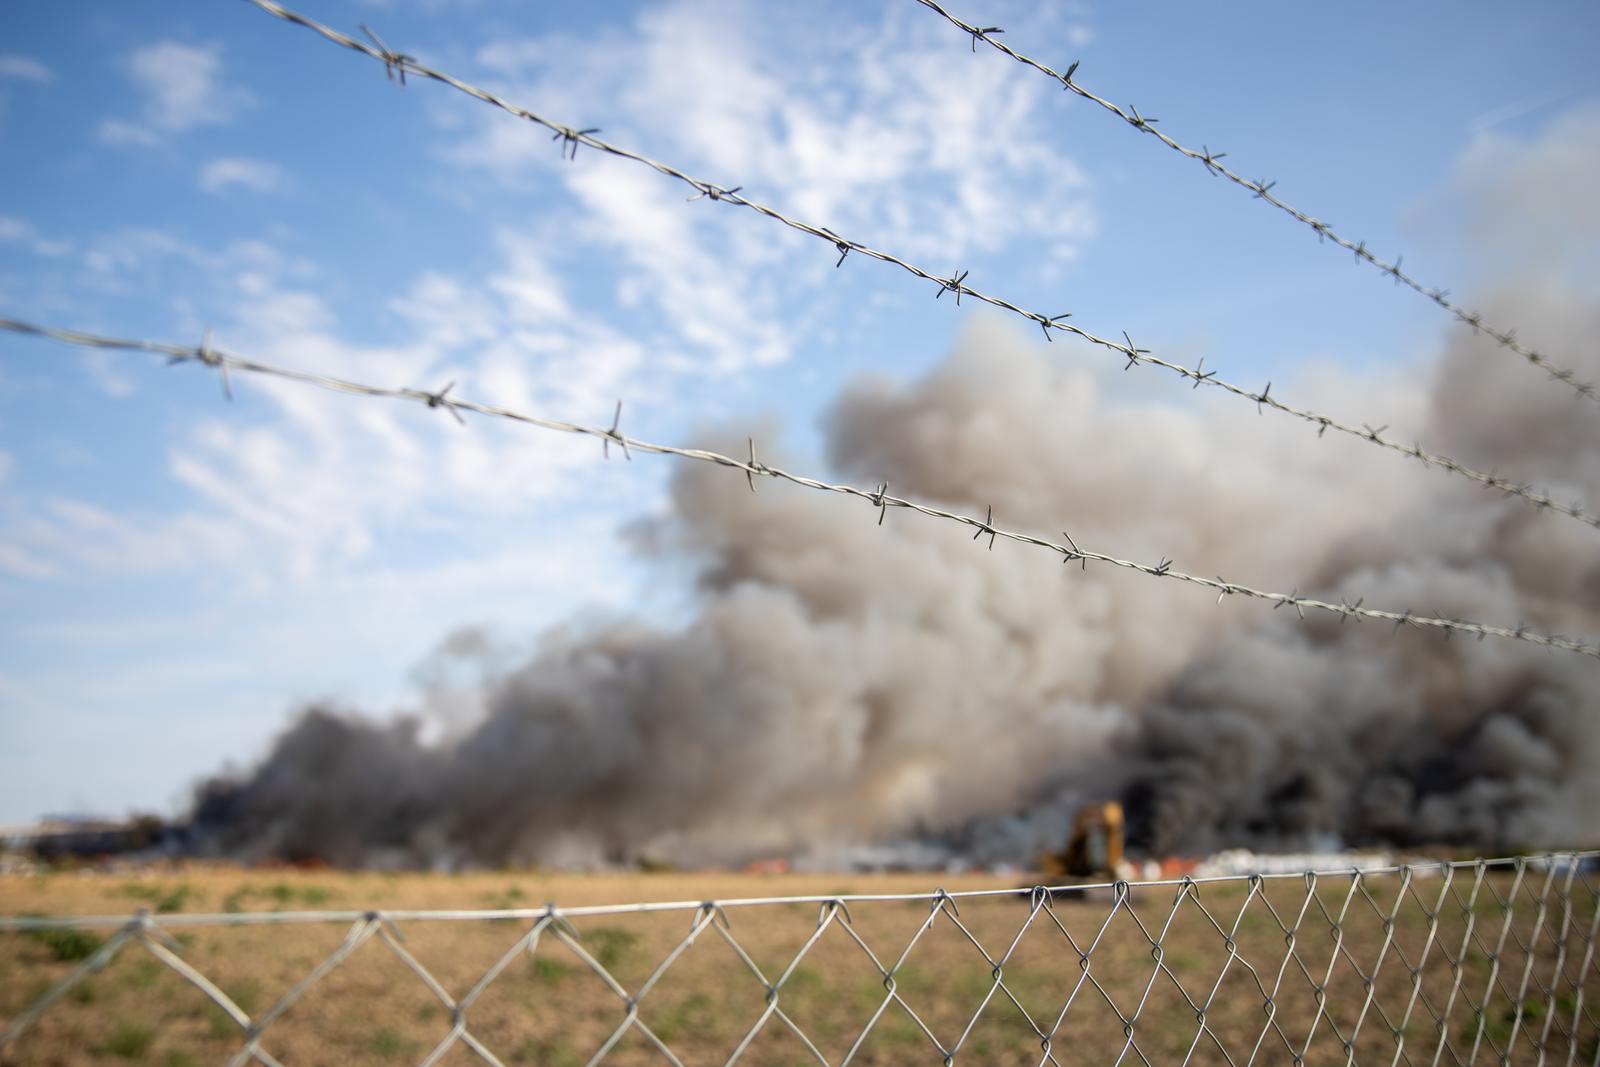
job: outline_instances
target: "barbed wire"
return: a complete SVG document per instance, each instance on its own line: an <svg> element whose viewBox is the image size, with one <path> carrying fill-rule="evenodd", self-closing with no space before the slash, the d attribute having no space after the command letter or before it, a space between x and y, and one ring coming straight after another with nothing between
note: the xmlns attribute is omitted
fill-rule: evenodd
<svg viewBox="0 0 1600 1067"><path fill-rule="evenodd" d="M1126 361L1124 370L1147 363L1188 379L1196 389L1204 384L1255 404L1259 413L1267 407L1316 426L1319 437L1332 430L1457 475L1495 491L1524 500L1531 505L1600 529L1600 515L1587 510L1582 501L1561 502L1545 489L1464 464L1454 458L1384 435L1389 426L1348 423L1311 409L1296 407L1271 394L1272 382L1258 391L1219 378L1216 371L1205 371L1203 358L1195 369L1152 354L1150 350L1138 347L1125 331L1122 341L1104 338L1067 321L1071 314L1044 315L967 285L967 270L944 277L893 255L842 236L832 230L790 216L740 193L741 185L728 188L692 176L668 164L595 137L598 129L566 126L417 61L414 57L367 44L290 10L272 0L246 0L258 8L289 23L305 27L336 44L382 62L392 77L396 70L436 81L515 116L551 130L564 155L574 158L579 145L643 165L696 189L698 198L750 209L762 216L833 245L840 254L839 266L851 252L894 266L938 286L936 298L952 292L958 305L964 295L1037 323L1048 341L1057 330L1111 351Z"/></svg>
<svg viewBox="0 0 1600 1067"><path fill-rule="evenodd" d="M752 491L757 477L771 478L814 490L848 496L868 502L877 512L880 526L891 507L973 528L973 540L987 537L990 550L998 538L1058 553L1064 563L1092 561L1151 576L1190 584L1216 592L1218 603L1231 595L1271 603L1275 609L1290 605L1302 619L1307 609L1348 619L1368 619L1392 624L1396 633L1402 628L1435 629L1445 633L1511 639L1600 659L1600 645L1557 634L1535 631L1524 624L1508 627L1364 606L1366 598L1335 603L1293 593L1269 592L1218 577L1211 578L1174 569L1174 561L1165 557L1153 565L1082 547L1064 530L1062 543L995 525L992 506L982 518L890 495L885 482L870 490L793 473L757 460L753 440L749 441L749 459L740 459L714 451L656 443L625 435L620 428L622 404L619 400L609 429L533 415L453 396L455 381L438 390L376 386L322 374L294 370L226 353L212 345L209 330L199 345L189 346L114 337L44 326L0 316L0 330L47 338L82 347L142 352L165 357L169 364L196 363L219 370L226 388L228 370L248 372L355 395L408 401L448 411L458 422L462 412L509 420L526 426L597 438L607 456L615 443L629 460L634 452L652 453L713 464L743 473Z"/></svg>
<svg viewBox="0 0 1600 1067"><path fill-rule="evenodd" d="M1038 1043L1039 1065L1081 1061L1089 1020L1063 1036L1069 1017L1111 1008L1103 1043L1145 1063L1177 1017L1185 1017L1188 1058L1216 1049L1231 1066L1249 1043L1248 1064L1279 1043L1296 1064L1306 1062L1320 1028L1328 1031L1349 1066L1369 1021L1364 1049L1392 1045L1391 1063L1473 1063L1486 1044L1502 1065L1522 1046L1545 1058L1564 1049L1569 1066L1600 1031L1600 1020L1584 996L1595 976L1600 897L1587 873L1600 853L1589 851L1489 859L947 892L791 896L520 909L269 912L0 917L0 934L111 928L111 936L0 1028L0 1053L14 1046L55 1004L129 946L139 947L206 997L243 1041L227 1063L280 1065L263 1044L268 1030L367 942L382 944L449 1014L450 1026L419 1062L432 1067L459 1044L489 1064L502 1064L482 1027L474 1033L468 1013L518 961L551 960L552 948L596 978L619 1003L619 1016L598 1015L609 1031L587 1061L593 1067L633 1033L678 1067L668 1031L647 1021L642 1003L702 936L716 937L734 954L709 976L756 980L763 996L724 1064L733 1065L774 1022L821 1065L832 1063L795 1014L806 985L795 977L807 960L844 960L814 951L827 935L847 958L868 962L881 983L881 997L838 1063L855 1061L890 1008L898 1009L948 1066L963 1052L986 1055L971 1037L996 998L1018 1037ZM351 923L343 939L257 1016L185 956L186 946L171 930ZM402 923L530 922L458 998L406 943ZM630 990L575 923L599 916L638 916L689 912L689 930L668 936L666 953ZM937 926L949 933L934 969L981 965L987 972L984 995L971 1014L936 1003L916 1010L913 977ZM772 914L810 904L818 909L810 935L765 970L741 938L760 939L760 927L736 931L731 912L760 909ZM929 909L896 952L879 952L870 942L890 936L854 915L880 904L920 902ZM1180 957L1213 945L1226 957L1210 987L1198 990ZM1029 994L1041 965L1066 998L1047 1015ZM1009 899L1026 906L1015 934L1001 913L975 914L975 904ZM1062 944L1032 958L1018 954L1029 935ZM1375 925L1381 936L1375 958L1352 946ZM1133 953L1148 948L1149 976L1127 975ZM964 1025L952 1041L937 1036L938 1014ZM1238 1037L1237 1024L1259 1005L1263 1018ZM1315 955L1311 934L1328 937L1326 966ZM1297 908L1283 887L1297 881L1305 889ZM1357 1012L1333 1010L1344 998L1361 1001ZM1297 1014L1312 1015L1301 1039ZM1466 1024L1452 1036L1450 1023L1460 1015ZM1075 982L1054 973L1076 967ZM1102 918L1092 906L1110 897ZM1153 894L1174 889L1169 904ZM724 992L724 1011L739 1010Z"/></svg>
<svg viewBox="0 0 1600 1067"><path fill-rule="evenodd" d="M1339 234L1327 223L1286 203L1271 192L1277 183L1263 179L1254 180L1243 177L1220 162L1228 154L1203 147L1197 151L1180 143L1156 127L1158 119L1140 114L1136 107L1122 108L1088 90L1073 79L1080 64L1074 61L1063 73L1008 46L994 36L1004 32L1001 27L982 27L965 21L949 12L935 0L914 0L971 37L974 49L980 40L1006 56L1057 81L1065 89L1120 118L1130 127L1153 137L1171 149L1202 164L1210 174L1224 178L1310 228L1322 242L1330 242L1443 309L1475 332L1483 334L1587 400L1600 402L1600 385L1579 378L1575 370L1561 367L1546 356L1516 340L1515 330L1501 330L1484 321L1482 314L1451 301L1449 290L1427 287L1401 268L1402 256L1389 263L1371 252L1365 241L1353 241Z"/></svg>

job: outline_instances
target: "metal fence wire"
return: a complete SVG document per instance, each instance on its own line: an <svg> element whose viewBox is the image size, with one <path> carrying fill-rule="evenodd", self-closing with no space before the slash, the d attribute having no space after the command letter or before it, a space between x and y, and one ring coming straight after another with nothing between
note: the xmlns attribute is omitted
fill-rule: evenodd
<svg viewBox="0 0 1600 1067"><path fill-rule="evenodd" d="M458 910L182 911L182 904L124 915L0 916L0 1065L76 1063L113 1058L161 1064L438 1063L630 1064L1167 1064L1600 1065L1600 851L1462 862L947 892L807 896ZM1067 562L1097 561L1238 595L1359 618L1533 642L1595 656L1600 648L1565 637L1278 594L1131 561L997 528L995 523L862 489L816 481L744 459L630 439L619 430L536 418L426 390L372 386L269 366L216 351L85 335L4 319L1 329L287 378L362 395L403 399L599 438L603 444L715 463L738 472L865 499L880 513L899 507L1056 552ZM580 145L641 163L693 187L703 199L752 210L849 253L898 266L959 299L964 295L1032 319L1049 339L1060 331L1202 384L1447 470L1592 526L1600 518L1531 487L1322 414L1153 355L971 288L964 270L946 278L594 137L596 130L563 127L376 43L374 48L264 0L251 3L384 63L389 74L434 79L548 129L574 157ZM1431 299L1588 398L1596 389L1365 251L1216 163L1156 134ZM946 19L1049 75L1054 72L994 42L997 30ZM1123 115L1147 133L1155 120ZM346 875L350 892L374 883Z"/></svg>
<svg viewBox="0 0 1600 1067"><path fill-rule="evenodd" d="M1330 871L917 894L819 896L467 911L292 911L2 919L0 933L11 980L0 982L0 1063L74 1063L95 1052L177 1063L802 1064L1600 1064L1597 855L1592 852Z"/></svg>
<svg viewBox="0 0 1600 1067"><path fill-rule="evenodd" d="M933 286L935 300L951 293L958 306L963 295L1035 323L1049 341L1059 332L1111 352L1127 371L1140 366L1154 366L1181 377L1197 390L1203 385L1253 405L1258 415L1269 409L1314 425L1320 438L1331 430L1524 501L1535 508L1600 528L1600 516L1591 512L1581 500L1561 501L1550 490L1489 470L1482 470L1398 436L1389 426L1338 418L1308 407L1296 406L1273 394L1271 380L1258 390L1220 377L1217 369L1205 370L1203 358L1192 368L1138 346L1126 330L1118 339L1099 335L1070 321L1072 313L1045 314L977 288L966 270L957 268L948 276L847 237L827 227L789 215L752 197L741 185L727 187L691 175L677 167L596 136L601 130L564 124L420 62L415 56L394 51L365 26L370 44L290 10L273 0L246 0L250 4L290 24L305 28L337 45L382 63L388 77L404 86L406 74L440 83L551 133L551 140L564 157L576 161L579 147L642 165L695 191L691 198L730 208L742 208L834 247L840 257L834 265L842 267L850 254L895 267ZM1475 330L1482 329L1586 397L1595 398L1595 387L1552 365L1536 353L1516 345L1513 335L1486 328L1477 314L1444 303ZM1398 271L1398 263L1388 272L1417 288L1417 284Z"/></svg>
<svg viewBox="0 0 1600 1067"><path fill-rule="evenodd" d="M872 490L824 481L758 461L754 439L749 439L747 460L709 450L656 443L628 435L621 430L622 405L619 399L609 428L543 417L465 399L453 393L454 381L437 390L373 385L269 364L227 353L211 344L209 331L199 346L176 345L48 327L0 316L0 331L37 336L94 349L141 352L164 357L169 365L192 364L219 370L224 396L233 397L230 370L285 380L360 397L399 400L445 410L463 425L462 412L514 422L527 427L600 439L605 457L614 443L628 460L634 451L711 464L744 474L749 488L754 491L757 477L862 500L876 509L880 526L890 509L904 509L924 517L954 523L973 529L973 540L986 539L991 551L996 540L1034 546L1059 555L1063 563L1103 564L1155 578L1184 583L1215 592L1218 604L1231 595L1271 604L1274 610L1290 605L1303 620L1308 612L1391 624L1391 636L1407 628L1441 633L1514 640L1600 659L1600 643L1532 629L1525 621L1513 627L1365 605L1365 596L1337 603L1299 594L1267 591L1222 578L1186 572L1164 555L1157 564L1133 560L1080 546L1066 530L1060 542L998 526L991 505L982 518L891 495L886 481Z"/></svg>
<svg viewBox="0 0 1600 1067"><path fill-rule="evenodd" d="M1212 177L1219 177L1252 194L1253 198L1296 220L1316 234L1320 242L1351 253L1356 263L1367 263L1398 284L1431 301L1461 323L1486 336L1585 399L1600 402L1600 387L1518 340L1514 329L1498 328L1484 321L1482 314L1452 300L1448 289L1429 287L1402 268L1402 256L1388 262L1368 248L1367 242L1340 235L1329 223L1287 203L1272 191L1277 183L1264 178L1251 180L1221 162L1228 155L1203 145L1199 150L1182 144L1157 127L1158 118L1141 114L1135 106L1122 107L1090 91L1073 78L1080 64L1075 61L1062 73L996 39L1005 29L995 26L980 26L957 17L934 0L914 0L969 36L974 54L980 41L1015 61L1062 84L1063 89L1118 118L1134 130L1149 135L1168 148L1201 164Z"/></svg>

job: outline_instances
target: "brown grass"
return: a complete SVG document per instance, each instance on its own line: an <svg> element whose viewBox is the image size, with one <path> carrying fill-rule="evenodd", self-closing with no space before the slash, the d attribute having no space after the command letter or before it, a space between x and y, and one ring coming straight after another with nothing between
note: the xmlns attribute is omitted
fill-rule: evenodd
<svg viewBox="0 0 1600 1067"><path fill-rule="evenodd" d="M1078 991L1051 1044L1060 1063L1113 1063L1125 1048L1124 1018L1134 1019L1126 1062L1213 1064L1251 1060L1259 1064L1288 1064L1315 1024L1306 1063L1344 1063L1345 1050L1331 1025L1349 1037L1368 997L1356 968L1370 972L1384 941L1383 917L1358 893L1341 928L1348 957L1335 957L1320 1021L1312 986L1291 958L1273 1002L1273 1027L1256 977L1271 991L1287 953L1281 921L1292 925L1307 895L1301 881L1274 881L1241 912L1243 885L1207 886L1173 912L1173 888L1138 889L1114 915L1106 892L1058 898L1051 911L1081 949L1096 944L1085 981L1078 948L1043 914L1022 935L1001 973L1008 993L995 990L992 966L954 923L941 914L894 974L895 990L947 1049L976 1016L955 1063L1037 1064L1042 1048L1027 1016L1049 1031L1076 987ZM263 911L525 907L780 895L831 895L1014 887L991 876L639 874L573 875L482 873L453 876L195 869L143 876L66 874L0 879L0 914ZM1600 968L1581 969L1594 915L1595 893L1579 882L1566 916L1554 894L1531 963L1516 943L1534 938L1539 911L1532 895L1520 895L1495 986L1480 1017L1466 1000L1482 1004L1505 915L1485 890L1474 909L1484 948L1470 947L1462 960L1463 982L1442 1029L1448 1046L1439 1063L1466 1062L1482 1031L1478 1062L1495 1062L1516 1028L1510 1063L1536 1062L1541 1039L1551 1062L1566 1062L1572 1032L1581 1063L1596 1057ZM136 1063L174 1067L224 1061L244 1040L239 1027L145 949L130 943L105 969L76 986L0 1056L2 1064ZM450 1013L383 943L373 939L267 1029L262 1046L288 1065L417 1063L451 1028ZM519 956L467 1011L468 1025L505 1063L569 1067L585 1063L625 1017L625 1005L569 947L546 935L534 953ZM1402 1033L1401 1062L1432 1063L1454 976L1443 949L1458 956L1466 921L1459 903L1447 898L1410 1017L1411 973L1428 942L1428 916L1442 883L1429 877L1405 897L1354 1048L1356 1062L1390 1064ZM723 1063L761 1015L768 991L724 939L708 929L638 1004L639 1017L688 1065ZM350 924L175 929L181 953L253 1016L262 1012L341 941ZM831 1064L839 1062L886 999L884 976L838 923L789 972L777 1001ZM404 945L457 997L528 930L529 920L403 923ZM574 919L581 945L632 992L689 930L693 911ZM94 951L94 937L0 933L0 1026ZM729 933L772 982L817 927L818 906L786 904L728 909ZM943 1062L934 1044L900 1003L887 1005L852 1062L874 1065ZM928 902L851 903L850 925L889 969L931 909ZM995 960L1003 956L1028 917L1027 896L961 901L959 920ZM817 1062L779 1019L771 1018L740 1062L783 1066ZM1318 981L1327 973L1335 941L1315 902L1297 932L1296 948ZM605 1062L623 1065L668 1062L635 1030L628 1031ZM1335 916L1347 897L1348 879L1324 879L1314 899ZM1393 908L1400 880L1388 875L1366 883L1378 910ZM1555 937L1566 919L1568 957L1557 964ZM1166 971L1157 972L1147 934L1160 942ZM1206 912L1234 936L1236 960ZM476 1061L459 1046L443 1062ZM1208 1002L1203 1033L1192 1006Z"/></svg>

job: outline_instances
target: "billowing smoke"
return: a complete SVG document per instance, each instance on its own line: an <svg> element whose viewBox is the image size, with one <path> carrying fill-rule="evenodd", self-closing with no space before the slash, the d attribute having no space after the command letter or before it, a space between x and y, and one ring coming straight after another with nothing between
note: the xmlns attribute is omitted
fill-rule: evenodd
<svg viewBox="0 0 1600 1067"><path fill-rule="evenodd" d="M1321 838L1409 844L1449 842L1503 848L1600 841L1600 687L1593 662L1495 642L1471 643L1323 619L1297 625L1253 626L1231 637L1219 653L1191 664L1140 714L1140 758L1129 779L1134 822L1155 849L1203 849L1234 841L1283 846ZM1394 607L1591 634L1600 628L1600 560L1593 531L1479 490L1419 483L1405 505L1386 515L1358 494L1349 503L1367 516L1358 529L1325 545L1316 587L1353 600L1360 594ZM1564 500L1600 500L1600 414L1540 381L1488 345L1467 340L1447 351L1423 421L1426 437L1474 465L1538 473ZM1501 299L1495 312L1545 322L1566 353L1585 353L1600 334L1600 309L1546 291Z"/></svg>
<svg viewBox="0 0 1600 1067"><path fill-rule="evenodd" d="M379 721L336 708L307 708L254 771L203 785L195 817L210 847L243 855L317 856L339 863L716 862L773 854L833 855L852 846L923 840L984 860L1027 860L1060 837L1081 800L1123 796L1136 838L1152 851L1198 853L1224 844L1459 843L1485 848L1597 842L1600 830L1600 668L1590 660L1522 645L1292 615L1103 567L1066 566L1025 546L975 543L958 528L891 511L881 528L868 504L769 483L753 496L740 476L688 463L673 478L670 512L636 527L639 549L696 574L696 606L687 624L665 630L622 618L549 633L527 661L488 673L479 714L426 742L416 720ZM998 524L1052 536L1064 528L1081 544L1266 587L1571 633L1600 633L1600 533L1387 453L1181 388L1134 393L1097 352L1037 343L1003 323L979 319L940 365L917 381L857 380L836 399L824 423L828 463L845 478L995 516ZM1294 388L1322 409L1412 428L1433 448L1600 503L1600 414L1483 340L1455 332L1433 370L1362 378L1329 371ZM1502 321L1539 324L1539 343L1599 373L1600 307L1541 278L1483 305ZM705 443L737 454L748 427L708 429ZM466 634L446 654L472 653Z"/></svg>

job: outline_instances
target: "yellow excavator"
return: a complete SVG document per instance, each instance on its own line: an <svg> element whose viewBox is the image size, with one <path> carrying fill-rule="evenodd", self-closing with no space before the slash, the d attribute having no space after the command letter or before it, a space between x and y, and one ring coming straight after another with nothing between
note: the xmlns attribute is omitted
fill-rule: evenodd
<svg viewBox="0 0 1600 1067"><path fill-rule="evenodd" d="M1039 866L1042 873L1054 877L1074 876L1115 878L1124 854L1124 813L1121 804L1114 800L1086 805L1080 809L1075 819L1072 835L1065 849L1040 856Z"/></svg>

